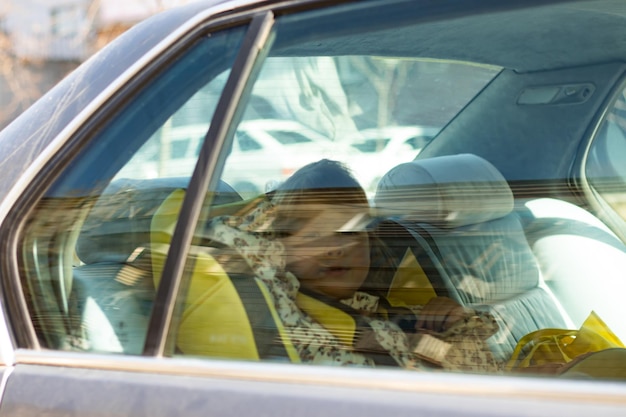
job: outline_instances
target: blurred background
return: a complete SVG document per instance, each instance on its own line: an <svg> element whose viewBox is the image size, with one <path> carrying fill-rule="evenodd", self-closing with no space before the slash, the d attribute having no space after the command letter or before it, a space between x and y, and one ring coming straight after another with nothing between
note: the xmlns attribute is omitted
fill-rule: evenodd
<svg viewBox="0 0 626 417"><path fill-rule="evenodd" d="M190 3L195 0L0 0L0 129L4 128L12 120L78 65L117 36L134 24L156 13L175 6Z"/></svg>

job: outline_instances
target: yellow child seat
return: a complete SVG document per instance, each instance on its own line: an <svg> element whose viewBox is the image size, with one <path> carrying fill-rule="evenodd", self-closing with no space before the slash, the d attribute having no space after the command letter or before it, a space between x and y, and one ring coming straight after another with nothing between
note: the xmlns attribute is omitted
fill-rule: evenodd
<svg viewBox="0 0 626 417"><path fill-rule="evenodd" d="M189 284L182 314L177 331L176 344L179 351L186 355L255 360L266 359L299 362L298 356L285 335L283 326L270 299L267 289L253 274L251 270L242 269L243 261L219 263L227 258L232 261L234 253L227 248L221 248L193 245L189 253ZM152 264L155 287L161 281L164 263L185 193L182 189L173 192L162 204L153 217L151 229ZM235 265L238 270L228 267ZM217 212L222 210L217 206Z"/></svg>
<svg viewBox="0 0 626 417"><path fill-rule="evenodd" d="M86 216L79 229L66 239L68 247L76 240L72 253L76 258L67 265L73 265L69 278L59 282L58 291L60 299L65 300L63 311L68 315L54 321L64 326L60 334L70 333L58 342L82 351L133 354L142 354L155 294L151 262L151 225L154 214L164 201L173 191L185 188L190 178L184 177L172 178L138 179L121 178L110 183L97 199L88 204ZM223 206L242 199L227 183L219 182L210 204ZM57 316L61 311L56 307Z"/></svg>

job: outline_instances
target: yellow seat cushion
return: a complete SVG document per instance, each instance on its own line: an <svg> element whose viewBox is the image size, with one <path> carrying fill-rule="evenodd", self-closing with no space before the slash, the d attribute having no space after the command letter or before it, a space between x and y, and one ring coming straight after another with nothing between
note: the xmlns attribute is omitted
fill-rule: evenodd
<svg viewBox="0 0 626 417"><path fill-rule="evenodd" d="M261 307L269 318L264 325L276 328L276 340L270 342L284 344L286 359L293 362L300 361L297 354L287 339L282 325L276 313L266 288L260 281L250 275L248 288L252 288L251 300L242 301L242 297L230 277L210 252L209 248L191 246L187 267L192 268L182 315L179 322L176 341L177 348L185 354L223 358L259 360L260 356L255 333L266 329L253 328L252 324L257 317L250 317L246 308ZM160 282L167 252L185 194L185 190L176 190L164 201L155 214L152 221L151 234L152 267L155 286ZM257 304L254 306L244 305L244 302Z"/></svg>

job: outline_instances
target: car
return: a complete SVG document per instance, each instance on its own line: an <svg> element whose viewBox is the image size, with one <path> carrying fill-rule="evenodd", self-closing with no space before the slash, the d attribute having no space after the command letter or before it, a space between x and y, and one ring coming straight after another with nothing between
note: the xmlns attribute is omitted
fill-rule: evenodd
<svg viewBox="0 0 626 417"><path fill-rule="evenodd" d="M333 142L321 134L293 120L269 119L253 119L244 121L238 126L229 158L228 170L224 174L224 178L239 194L251 197L270 190L279 184L301 167L321 156L346 158L356 152L346 145L342 146ZM136 163L130 162L116 175L117 179L126 177L138 179L191 176L203 140L208 130L208 125L198 124L189 124L180 126L162 128L154 134L134 157ZM162 155L165 149L169 149L169 155Z"/></svg>
<svg viewBox="0 0 626 417"><path fill-rule="evenodd" d="M94 55L0 132L0 285L1 416L69 415L254 416L548 416L623 416L626 412L625 307L626 236L625 209L626 10L618 0L437 0L245 0L223 1L199 0L145 19ZM245 122L256 124L250 136L266 132L265 120L293 122L322 136L273 185L253 193L235 188L234 179L267 185L259 168L292 156L288 143L239 164L236 147ZM388 168L382 155L342 153L369 130L395 126L435 126L439 133L421 145L420 152ZM184 126L197 126L198 154L173 148ZM385 171L372 189L356 165L367 157L372 171ZM185 167L181 172L154 169L146 174L132 169L154 165Z"/></svg>
<svg viewBox="0 0 626 417"><path fill-rule="evenodd" d="M429 126L386 126L382 128L369 128L360 130L357 136L353 138L351 146L366 155L356 155L351 164L348 158L348 163L365 189L371 193L375 192L379 181L385 173L395 166L415 159L419 152L438 132L440 128Z"/></svg>

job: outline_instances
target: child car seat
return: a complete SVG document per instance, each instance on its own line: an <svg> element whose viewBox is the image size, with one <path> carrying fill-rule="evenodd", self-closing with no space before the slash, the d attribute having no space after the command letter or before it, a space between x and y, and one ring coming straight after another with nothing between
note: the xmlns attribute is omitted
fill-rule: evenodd
<svg viewBox="0 0 626 417"><path fill-rule="evenodd" d="M299 357L289 340L266 287L246 265L245 261L231 249L219 244L205 242L208 246L193 245L189 253L187 264L189 277L183 309L176 332L176 346L181 353L188 355L255 360L261 359L299 362ZM181 189L172 192L155 213L151 228L152 268L155 287L163 279L162 275L165 259L184 197L185 191ZM215 207L215 212L224 213L235 210L249 203Z"/></svg>
<svg viewBox="0 0 626 417"><path fill-rule="evenodd" d="M150 236L152 218L159 207L174 190L186 187L188 177L144 180L122 179L112 182L98 199L85 219L76 243L76 255L81 264L73 268L72 280L66 286L70 306L68 316L72 335L70 343L76 348L92 351L138 354L142 353L150 313L155 293L151 270L152 254ZM213 195L213 204L223 204L241 199L235 191L225 183L221 183Z"/></svg>

